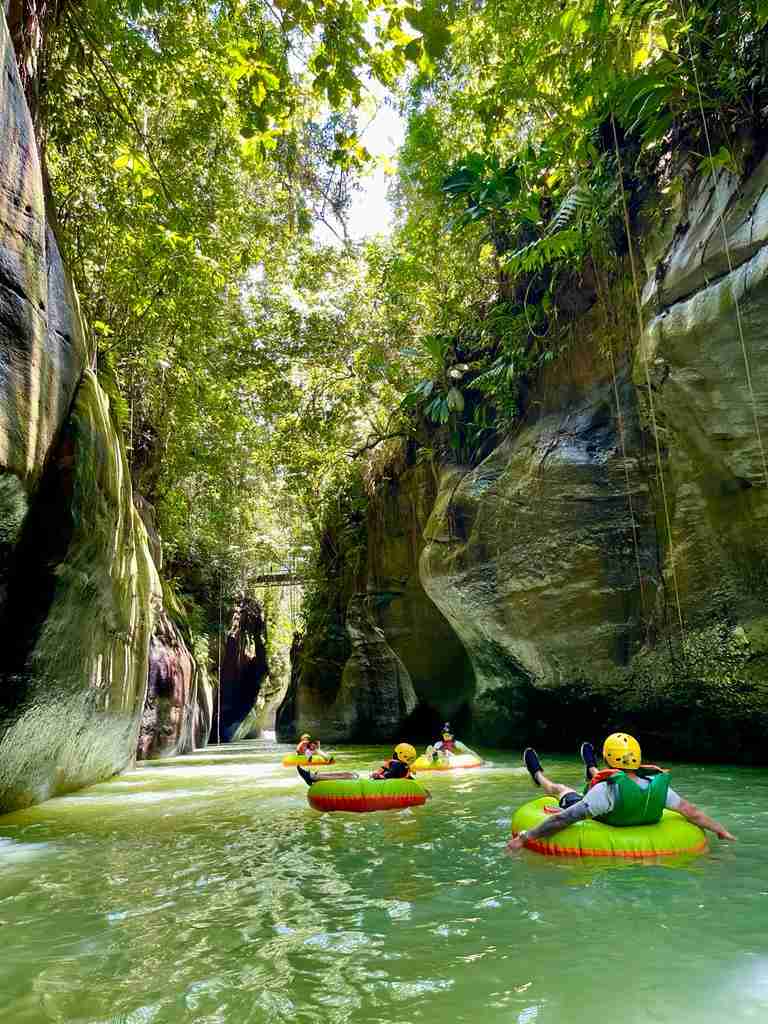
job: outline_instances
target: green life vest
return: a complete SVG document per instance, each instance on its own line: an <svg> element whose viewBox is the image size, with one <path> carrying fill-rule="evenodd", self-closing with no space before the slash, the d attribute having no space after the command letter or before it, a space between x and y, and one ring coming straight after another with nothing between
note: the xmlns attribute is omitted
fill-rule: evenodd
<svg viewBox="0 0 768 1024"><path fill-rule="evenodd" d="M614 808L611 812L596 819L601 822L614 826L622 827L655 824L660 820L665 807L670 778L667 772L650 773L638 772L641 777L649 780L648 788L642 788L625 773L618 771L607 780L607 784L612 786L616 800Z"/></svg>

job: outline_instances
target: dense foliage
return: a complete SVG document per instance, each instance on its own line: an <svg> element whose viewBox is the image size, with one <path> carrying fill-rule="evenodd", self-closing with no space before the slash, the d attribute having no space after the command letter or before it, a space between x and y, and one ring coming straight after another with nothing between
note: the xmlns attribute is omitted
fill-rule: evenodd
<svg viewBox="0 0 768 1024"><path fill-rule="evenodd" d="M388 439L419 435L422 459L476 461L521 414L530 379L569 343L569 324L590 304L605 298L625 269L627 220L636 221L649 201L670 202L691 166L742 168L761 155L742 140L760 138L768 108L766 2L619 0L446 2L257 0L210 5L201 0L84 0L49 8L48 42L39 69L39 123L65 245L98 347L98 371L113 395L137 487L155 504L168 558L166 573L189 598L250 588L258 575L306 555L322 575L324 524L343 494L359 491L365 462ZM358 175L370 162L359 136L374 79L400 102L407 129L393 194L399 220L392 237L351 244L344 225Z"/></svg>

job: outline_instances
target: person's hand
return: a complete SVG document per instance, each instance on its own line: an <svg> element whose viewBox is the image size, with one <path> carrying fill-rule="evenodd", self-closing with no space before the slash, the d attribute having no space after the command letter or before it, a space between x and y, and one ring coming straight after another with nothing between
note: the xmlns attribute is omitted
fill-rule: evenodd
<svg viewBox="0 0 768 1024"><path fill-rule="evenodd" d="M736 837L728 831L723 828L715 832L717 837L722 840L736 841Z"/></svg>
<svg viewBox="0 0 768 1024"><path fill-rule="evenodd" d="M509 839L506 849L511 852L516 852L522 849L525 844L525 835L516 835Z"/></svg>

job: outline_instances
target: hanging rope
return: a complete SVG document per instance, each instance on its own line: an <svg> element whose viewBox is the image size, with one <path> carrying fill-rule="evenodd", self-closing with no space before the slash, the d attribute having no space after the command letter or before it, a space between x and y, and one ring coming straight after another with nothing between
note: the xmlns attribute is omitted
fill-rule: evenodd
<svg viewBox="0 0 768 1024"><path fill-rule="evenodd" d="M737 292L734 286L732 293L734 301L737 329L741 348L746 381L750 397L754 428L761 455L765 487L768 488L768 462L761 434L756 399L752 382L752 376L745 338L741 313ZM717 198L718 181L714 166L712 145L707 122L696 61L691 40L690 27L686 28L686 35L692 71L698 99L698 103L710 166L715 202ZM724 216L721 209L718 215L729 273L732 274L734 269ZM680 0L680 10L683 22L687 24L687 14L682 0Z"/></svg>
<svg viewBox="0 0 768 1024"><path fill-rule="evenodd" d="M601 296L606 313L606 331L610 364L622 458L625 476L626 492L633 537L635 560L641 599L641 612L643 619L645 615L645 590L639 551L639 541L630 481L624 421L618 388L616 367L612 343L608 332L607 305L607 300ZM596 273L596 282L600 276Z"/></svg>
<svg viewBox="0 0 768 1024"><path fill-rule="evenodd" d="M641 343L642 360L648 393L649 408L655 445L657 472L664 512L669 546L670 567L673 583L678 620L682 637L685 633L682 613L670 516L662 465L661 453L650 372L647 355ZM615 119L611 112L611 121L621 194L623 214L629 254L639 335L643 334L643 319L639 285L626 196L623 178L623 168L618 141Z"/></svg>

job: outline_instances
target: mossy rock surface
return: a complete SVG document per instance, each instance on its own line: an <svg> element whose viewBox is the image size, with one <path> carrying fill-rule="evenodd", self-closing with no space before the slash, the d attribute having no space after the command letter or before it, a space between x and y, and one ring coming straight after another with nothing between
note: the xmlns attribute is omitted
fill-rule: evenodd
<svg viewBox="0 0 768 1024"><path fill-rule="evenodd" d="M4 623L7 638L2 654L3 679L3 733L0 742L0 810L10 810L92 782L120 770L133 760L146 687L151 630L162 598L144 527L133 505L131 485L123 449L110 418L109 403L95 376L86 370L60 442L27 517L15 551Z"/></svg>

